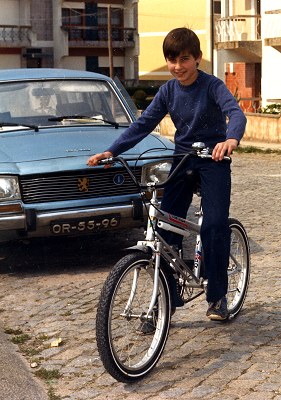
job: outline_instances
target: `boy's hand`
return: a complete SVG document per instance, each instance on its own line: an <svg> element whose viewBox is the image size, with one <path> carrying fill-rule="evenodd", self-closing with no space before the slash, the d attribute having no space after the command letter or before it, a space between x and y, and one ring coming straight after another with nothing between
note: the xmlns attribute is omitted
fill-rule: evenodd
<svg viewBox="0 0 281 400"><path fill-rule="evenodd" d="M96 166L98 165L100 160L112 157L114 155L111 152L107 151L105 152L96 154L92 156L88 159L87 164L89 166Z"/></svg>
<svg viewBox="0 0 281 400"><path fill-rule="evenodd" d="M212 159L216 161L220 161L222 160L224 156L229 156L232 154L233 150L237 148L238 144L238 141L235 139L228 139L224 142L217 143L217 144L214 148L212 154Z"/></svg>

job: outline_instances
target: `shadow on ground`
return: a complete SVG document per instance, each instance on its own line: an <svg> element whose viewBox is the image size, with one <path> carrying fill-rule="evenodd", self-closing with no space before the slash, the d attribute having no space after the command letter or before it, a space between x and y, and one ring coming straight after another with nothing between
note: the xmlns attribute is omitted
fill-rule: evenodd
<svg viewBox="0 0 281 400"><path fill-rule="evenodd" d="M48 271L59 269L73 269L83 267L110 267L125 254L124 249L135 244L137 240L143 239L143 230L136 229L128 232L110 232L97 235L93 237L88 236L34 239L26 241L15 242L7 244L1 244L0 273L31 271L37 270Z"/></svg>

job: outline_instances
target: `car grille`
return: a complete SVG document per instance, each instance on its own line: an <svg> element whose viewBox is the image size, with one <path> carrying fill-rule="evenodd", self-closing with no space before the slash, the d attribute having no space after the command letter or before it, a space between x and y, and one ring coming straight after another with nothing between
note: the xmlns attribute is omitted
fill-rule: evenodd
<svg viewBox="0 0 281 400"><path fill-rule="evenodd" d="M50 202L72 200L77 200L93 198L134 194L139 191L129 175L124 169L111 168L109 169L93 169L82 172L65 173L44 175L22 176L20 179L21 190L23 202L27 204L34 203ZM141 175L141 168L135 168L133 171L138 181L140 181Z"/></svg>

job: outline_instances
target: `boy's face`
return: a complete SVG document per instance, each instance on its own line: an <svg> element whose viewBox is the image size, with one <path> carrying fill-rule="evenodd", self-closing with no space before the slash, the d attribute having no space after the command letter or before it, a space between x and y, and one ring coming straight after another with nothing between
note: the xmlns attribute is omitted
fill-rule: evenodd
<svg viewBox="0 0 281 400"><path fill-rule="evenodd" d="M196 59L190 54L186 51L182 51L177 57L173 58L169 57L166 59L167 65L169 71L173 76L175 78L183 85L189 85L193 83L197 78L198 74L197 67L197 63L199 64L202 58L202 54Z"/></svg>

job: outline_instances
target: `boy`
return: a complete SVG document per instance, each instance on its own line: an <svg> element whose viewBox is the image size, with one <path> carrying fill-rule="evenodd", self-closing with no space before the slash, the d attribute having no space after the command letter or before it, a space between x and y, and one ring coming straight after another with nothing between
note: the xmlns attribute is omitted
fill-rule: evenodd
<svg viewBox="0 0 281 400"><path fill-rule="evenodd" d="M227 270L229 260L230 242L230 230L228 226L228 220L230 203L231 181L230 163L223 161L224 154L230 156L232 152L238 145L245 131L246 119L237 102L221 80L198 69L202 56L199 39L195 33L187 28L176 28L169 32L163 41L163 51L168 69L174 78L162 85L151 103L136 122L131 125L104 153L96 154L89 158L88 165L93 166L98 165L99 160L120 154L128 150L150 133L168 112L176 128L175 137L175 153L182 153L191 148L192 143L200 141L212 149L212 159L189 158L181 171L165 189L161 206L163 210L184 218L191 203L193 194L193 189L186 172L191 170L200 176L201 186L202 204L204 216L201 233L206 271L208 281L207 294L208 309L206 316L212 320L225 320L228 316L226 296L228 283ZM169 243L181 248L182 244L179 235L168 233L164 237ZM225 123L228 116L228 124Z"/></svg>

